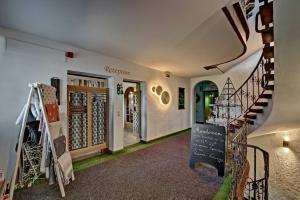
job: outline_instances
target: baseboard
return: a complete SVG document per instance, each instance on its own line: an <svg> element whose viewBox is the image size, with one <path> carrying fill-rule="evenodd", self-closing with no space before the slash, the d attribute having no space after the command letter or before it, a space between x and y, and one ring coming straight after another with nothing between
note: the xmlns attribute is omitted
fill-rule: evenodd
<svg viewBox="0 0 300 200"><path fill-rule="evenodd" d="M139 141L144 144L154 142L158 140L164 139L169 137L171 136L175 136L173 135L179 134L183 132L191 130L191 128L186 128L188 129L185 129L171 133L157 138L150 140L146 141L144 140Z"/></svg>

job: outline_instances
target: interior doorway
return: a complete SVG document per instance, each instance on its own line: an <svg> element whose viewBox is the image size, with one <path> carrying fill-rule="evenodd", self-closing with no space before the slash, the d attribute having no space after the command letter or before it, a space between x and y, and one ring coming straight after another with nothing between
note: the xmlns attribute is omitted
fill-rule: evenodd
<svg viewBox="0 0 300 200"><path fill-rule="evenodd" d="M207 123L210 117L214 117L213 109L217 98L219 94L217 85L214 82L205 80L207 81L202 81L197 84L196 85L194 91L195 112L195 122L198 123Z"/></svg>
<svg viewBox="0 0 300 200"><path fill-rule="evenodd" d="M124 124L124 145L125 147L133 144L139 143L141 139L141 96L140 83L138 82L128 82L124 81L123 83L124 93L124 98L123 102L124 108L123 114Z"/></svg>

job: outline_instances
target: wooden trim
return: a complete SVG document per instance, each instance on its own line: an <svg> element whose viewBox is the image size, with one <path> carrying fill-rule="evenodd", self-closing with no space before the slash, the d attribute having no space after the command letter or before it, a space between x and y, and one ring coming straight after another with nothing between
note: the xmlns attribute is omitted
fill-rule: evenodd
<svg viewBox="0 0 300 200"><path fill-rule="evenodd" d="M240 3L235 3L233 6L234 9L237 14L238 17L240 22L241 22L241 23L246 34L246 41L248 41L250 33L250 32L247 20L245 17L244 13L241 7Z"/></svg>
<svg viewBox="0 0 300 200"><path fill-rule="evenodd" d="M106 148L109 148L109 137L110 129L110 125L109 120L110 122L109 111L109 88L107 88L106 91L106 131L105 135L106 134L105 138Z"/></svg>
<svg viewBox="0 0 300 200"><path fill-rule="evenodd" d="M238 38L242 44L244 48L242 53L234 58L224 62L217 64L214 65L220 65L228 63L235 60L239 58L245 54L247 50L247 47L245 42L243 38L234 21L227 7L223 7L222 9L225 15L229 21L234 30L237 35Z"/></svg>
<svg viewBox="0 0 300 200"><path fill-rule="evenodd" d="M223 7L222 9L225 15L229 21L232 27L237 35L238 38L243 46L244 49L243 49L242 53L235 57L227 61L211 65L203 67L206 68L204 67L217 66L222 65L233 61L241 57L245 54L247 50L247 46L243 38L234 21L227 7ZM220 68L216 68L218 69L221 71L223 71L219 69Z"/></svg>
<svg viewBox="0 0 300 200"><path fill-rule="evenodd" d="M92 127L93 120L91 119L93 118L92 115L92 97L91 93L87 93L87 124L88 122L87 127L88 128L87 133L88 141L87 146L90 147L88 146L93 146L92 143L93 140ZM89 114L90 112L91 114Z"/></svg>
<svg viewBox="0 0 300 200"><path fill-rule="evenodd" d="M67 87L68 91L84 92L97 93L106 93L106 88L97 88L93 87L81 86L68 85Z"/></svg>
<svg viewBox="0 0 300 200"><path fill-rule="evenodd" d="M108 143L102 143L104 144L100 144L91 146L84 148L74 150L70 151L71 156L73 160L81 160L81 159L89 157L96 154L100 154L102 151L102 150L106 148L107 144Z"/></svg>

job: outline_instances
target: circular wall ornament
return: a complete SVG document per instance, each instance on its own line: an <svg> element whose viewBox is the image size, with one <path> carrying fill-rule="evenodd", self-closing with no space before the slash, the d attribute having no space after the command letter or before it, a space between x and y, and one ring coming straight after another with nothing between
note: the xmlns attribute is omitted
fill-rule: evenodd
<svg viewBox="0 0 300 200"><path fill-rule="evenodd" d="M163 104L168 104L170 100L170 96L168 92L167 91L164 91L163 93L162 91L161 100Z"/></svg>
<svg viewBox="0 0 300 200"><path fill-rule="evenodd" d="M155 92L156 91L156 87L154 85L152 88L152 92Z"/></svg>
<svg viewBox="0 0 300 200"><path fill-rule="evenodd" d="M156 93L157 95L161 95L163 90L161 86L157 86L156 89Z"/></svg>

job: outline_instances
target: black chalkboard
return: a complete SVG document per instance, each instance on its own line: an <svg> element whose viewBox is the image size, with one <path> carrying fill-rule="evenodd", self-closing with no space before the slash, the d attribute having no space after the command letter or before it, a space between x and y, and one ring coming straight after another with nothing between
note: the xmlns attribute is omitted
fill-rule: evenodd
<svg viewBox="0 0 300 200"><path fill-rule="evenodd" d="M190 166L193 170L196 163L201 162L206 163L215 167L218 171L218 176L224 176L225 162L225 127L221 126L206 124L195 124L192 128L191 142L190 151Z"/></svg>

